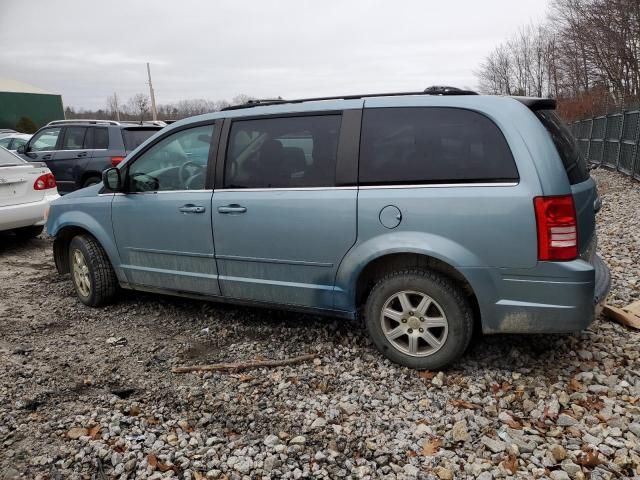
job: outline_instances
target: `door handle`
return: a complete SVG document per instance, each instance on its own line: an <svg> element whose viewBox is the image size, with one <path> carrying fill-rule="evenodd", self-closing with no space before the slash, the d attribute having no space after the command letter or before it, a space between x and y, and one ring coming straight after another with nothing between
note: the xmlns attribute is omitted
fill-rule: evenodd
<svg viewBox="0 0 640 480"><path fill-rule="evenodd" d="M43 156L42 156L41 160L50 160L52 156L51 154L47 154Z"/></svg>
<svg viewBox="0 0 640 480"><path fill-rule="evenodd" d="M87 152L82 152L78 154L77 153L77 157L85 157L87 156Z"/></svg>
<svg viewBox="0 0 640 480"><path fill-rule="evenodd" d="M191 204L186 204L179 208L179 211L186 214L187 213L204 213L206 210L204 206L199 206Z"/></svg>
<svg viewBox="0 0 640 480"><path fill-rule="evenodd" d="M218 212L222 214L237 214L244 213L247 211L246 207L241 206L236 204L232 204L230 205L218 207Z"/></svg>

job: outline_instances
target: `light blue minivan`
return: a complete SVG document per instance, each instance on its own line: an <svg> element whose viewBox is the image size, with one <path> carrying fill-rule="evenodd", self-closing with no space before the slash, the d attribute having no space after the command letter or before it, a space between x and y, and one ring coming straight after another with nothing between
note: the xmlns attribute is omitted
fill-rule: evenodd
<svg viewBox="0 0 640 480"><path fill-rule="evenodd" d="M348 318L363 314L373 343L392 361L414 368L436 369L455 361L466 349L475 328L485 333L546 333L578 331L588 326L609 290L609 271L596 253L595 214L601 206L596 187L570 133L554 112L555 102L549 99L485 96L450 88L434 88L424 92L256 102L176 122L150 138L118 165L103 173L103 183L68 194L51 205L46 229L54 238L55 263L60 273L70 273L79 299L89 306L101 306L113 300L120 288L321 313Z"/></svg>

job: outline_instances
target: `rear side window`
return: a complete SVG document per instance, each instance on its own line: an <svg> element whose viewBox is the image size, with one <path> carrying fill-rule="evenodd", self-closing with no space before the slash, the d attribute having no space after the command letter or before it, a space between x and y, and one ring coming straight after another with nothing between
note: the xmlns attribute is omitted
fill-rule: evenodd
<svg viewBox="0 0 640 480"><path fill-rule="evenodd" d="M551 137L565 168L570 184L576 184L586 181L589 177L589 173L586 161L583 157L573 136L565 124L553 110L540 110L535 113L547 130Z"/></svg>
<svg viewBox="0 0 640 480"><path fill-rule="evenodd" d="M341 115L319 115L315 116L291 117L234 121L231 128L225 166L224 187L229 188L280 188L321 187L334 186L337 151L341 120Z"/></svg>
<svg viewBox="0 0 640 480"><path fill-rule="evenodd" d="M108 136L108 129L106 128L95 127L93 130L93 134L92 145L88 148L97 149L108 149L108 143L109 145Z"/></svg>
<svg viewBox="0 0 640 480"><path fill-rule="evenodd" d="M135 149L143 143L149 138L156 133L160 129L154 128L130 128L128 129L122 129L123 139L126 151L131 151Z"/></svg>
<svg viewBox="0 0 640 480"><path fill-rule="evenodd" d="M489 119L483 115L469 110L437 107L409 107L405 108L386 108L364 109L359 168L359 182L366 185L399 184L459 183L510 181L517 181L518 173L512 154L500 129Z"/></svg>
<svg viewBox="0 0 640 480"><path fill-rule="evenodd" d="M84 142L87 129L86 127L66 127L63 142L61 149L64 150L76 150L84 148Z"/></svg>

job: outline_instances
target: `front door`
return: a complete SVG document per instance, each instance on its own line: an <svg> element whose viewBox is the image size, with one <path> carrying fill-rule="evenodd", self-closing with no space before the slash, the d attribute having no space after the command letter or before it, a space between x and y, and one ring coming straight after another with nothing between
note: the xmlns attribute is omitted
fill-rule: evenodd
<svg viewBox="0 0 640 480"><path fill-rule="evenodd" d="M52 172L57 181L60 172L57 172L53 161L56 151L61 139L62 127L47 127L37 132L29 141L25 148L25 153L21 156L26 160L32 162L44 162Z"/></svg>
<svg viewBox="0 0 640 480"><path fill-rule="evenodd" d="M115 237L123 268L130 283L134 286L218 296L219 292L212 234L211 199L213 190L205 188L208 166L208 158L213 140L214 124L208 124L180 130L162 138L123 167L127 194L115 194L112 206L112 220Z"/></svg>
<svg viewBox="0 0 640 480"><path fill-rule="evenodd" d="M339 263L356 239L356 213L357 191L355 187L336 187L336 161L342 114L239 120L231 123L225 162L223 184L214 192L212 214L221 289L224 296L248 300L324 308L333 308L334 280Z"/></svg>

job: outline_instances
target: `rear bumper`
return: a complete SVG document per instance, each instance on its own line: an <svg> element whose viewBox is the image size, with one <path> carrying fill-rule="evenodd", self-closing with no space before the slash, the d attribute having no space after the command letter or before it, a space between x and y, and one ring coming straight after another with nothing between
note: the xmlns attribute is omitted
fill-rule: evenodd
<svg viewBox="0 0 640 480"><path fill-rule="evenodd" d="M581 260L566 262L540 262L535 268L526 270L484 269L476 268L464 269L463 273L471 284L478 299L484 333L565 333L583 330L591 324L608 294L610 286L610 276L609 269L599 256L594 255L591 263Z"/></svg>
<svg viewBox="0 0 640 480"><path fill-rule="evenodd" d="M43 199L35 202L0 207L0 231L9 230L22 227L45 225L45 220L44 216L46 207L53 201L60 197L56 192L55 194L45 195Z"/></svg>

